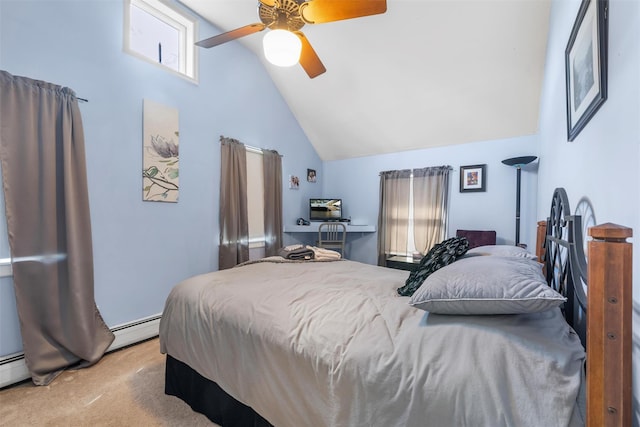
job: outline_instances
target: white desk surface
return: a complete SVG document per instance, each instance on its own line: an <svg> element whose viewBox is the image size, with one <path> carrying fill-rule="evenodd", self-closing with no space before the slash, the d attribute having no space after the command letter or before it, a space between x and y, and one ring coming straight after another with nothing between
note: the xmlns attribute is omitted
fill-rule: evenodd
<svg viewBox="0 0 640 427"><path fill-rule="evenodd" d="M311 222L311 224L307 226L303 225L284 225L284 232L289 233L318 233L318 228L321 222ZM346 232L376 232L376 227L372 225L352 225L347 223L343 223L346 227Z"/></svg>

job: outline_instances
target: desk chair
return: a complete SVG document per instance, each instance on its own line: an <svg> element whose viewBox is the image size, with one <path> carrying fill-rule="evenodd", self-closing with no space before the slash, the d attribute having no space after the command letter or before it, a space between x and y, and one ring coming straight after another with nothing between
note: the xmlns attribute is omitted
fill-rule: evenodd
<svg viewBox="0 0 640 427"><path fill-rule="evenodd" d="M318 232L318 247L330 249L339 251L344 259L345 255L346 226L339 222L324 222L319 225Z"/></svg>

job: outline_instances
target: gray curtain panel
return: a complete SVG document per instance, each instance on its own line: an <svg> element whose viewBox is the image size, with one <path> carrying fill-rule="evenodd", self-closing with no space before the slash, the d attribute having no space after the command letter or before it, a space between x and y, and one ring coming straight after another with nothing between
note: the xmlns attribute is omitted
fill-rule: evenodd
<svg viewBox="0 0 640 427"><path fill-rule="evenodd" d="M265 256L273 256L278 255L283 245L282 194L282 174L281 157L277 151L263 150L264 197L265 216L264 219L265 244Z"/></svg>
<svg viewBox="0 0 640 427"><path fill-rule="evenodd" d="M70 89L0 71L0 157L16 299L26 363L35 385L47 385L65 368L72 365L87 366L97 362L115 338L102 319L94 300L92 244L82 120L74 92Z"/></svg>
<svg viewBox="0 0 640 427"><path fill-rule="evenodd" d="M220 225L219 262L219 270L230 268L238 264L249 260L247 192L246 150L243 144L234 139L221 137L221 172L219 221Z"/></svg>

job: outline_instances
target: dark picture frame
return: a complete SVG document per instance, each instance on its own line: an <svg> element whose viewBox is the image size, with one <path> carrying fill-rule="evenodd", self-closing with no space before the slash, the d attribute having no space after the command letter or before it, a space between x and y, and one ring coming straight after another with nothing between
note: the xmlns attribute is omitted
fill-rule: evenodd
<svg viewBox="0 0 640 427"><path fill-rule="evenodd" d="M307 181L313 183L317 182L316 181L316 170L312 169L307 169Z"/></svg>
<svg viewBox="0 0 640 427"><path fill-rule="evenodd" d="M482 192L486 191L486 182L487 178L486 171L486 164L482 164L478 165L460 166L460 192Z"/></svg>
<svg viewBox="0 0 640 427"><path fill-rule="evenodd" d="M573 141L607 99L608 14L609 0L583 0L571 33L565 52L566 86L567 120L567 131L568 141Z"/></svg>

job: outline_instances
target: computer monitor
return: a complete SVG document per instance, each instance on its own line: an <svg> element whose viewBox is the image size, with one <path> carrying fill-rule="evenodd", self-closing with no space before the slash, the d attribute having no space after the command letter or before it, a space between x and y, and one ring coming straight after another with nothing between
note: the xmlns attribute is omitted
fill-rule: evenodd
<svg viewBox="0 0 640 427"><path fill-rule="evenodd" d="M309 204L309 217L310 221L340 221L342 218L342 199L330 199L324 198L322 199L310 199Z"/></svg>

